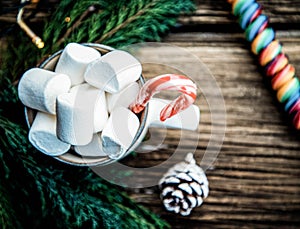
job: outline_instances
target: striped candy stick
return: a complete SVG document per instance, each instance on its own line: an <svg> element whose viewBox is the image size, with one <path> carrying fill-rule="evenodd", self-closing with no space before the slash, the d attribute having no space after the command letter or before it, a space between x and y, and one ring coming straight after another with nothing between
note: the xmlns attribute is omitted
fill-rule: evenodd
<svg viewBox="0 0 300 229"><path fill-rule="evenodd" d="M164 107L160 113L160 120L163 121L173 116L179 112L187 108L195 101L197 94L196 92L197 88L195 84L188 78L186 76L173 74L164 74L166 75L161 75L153 78L147 81L140 90L134 102L130 105L130 109L135 113L140 113L145 107L149 101L153 96L161 91L169 90L174 91L178 91L182 93L181 95L171 102L171 103Z"/></svg>

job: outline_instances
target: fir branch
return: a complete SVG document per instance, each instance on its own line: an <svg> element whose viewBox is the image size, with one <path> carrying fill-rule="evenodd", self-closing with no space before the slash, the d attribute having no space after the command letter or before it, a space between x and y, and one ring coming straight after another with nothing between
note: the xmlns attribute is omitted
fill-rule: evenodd
<svg viewBox="0 0 300 229"><path fill-rule="evenodd" d="M61 48L62 48L61 44L66 44L65 40L73 33L76 28L80 30L82 28L78 28L80 24L87 15L84 14L88 9L92 5L96 7L100 5L106 6L106 1L96 0L64 0L59 3L56 10L50 20L46 23L44 28L43 39L45 42L45 48L42 50L44 54L52 53L56 51ZM66 22L65 20L66 16L70 18L70 22ZM73 41L76 42L86 42L84 41ZM63 36L63 40L59 40L62 38Z"/></svg>
<svg viewBox="0 0 300 229"><path fill-rule="evenodd" d="M47 22L45 27L43 31L43 39L45 42L45 46L43 50L51 50L52 45L57 41L60 36L66 29L67 25L64 20L65 20L65 17L69 16L70 7L72 6L72 1L74 4L74 0L62 0L64 1L60 1L60 3L57 7L56 11L53 14L53 16L49 22Z"/></svg>
<svg viewBox="0 0 300 229"><path fill-rule="evenodd" d="M16 87L17 81L16 81L12 83L9 78L3 78L1 82L0 83L0 104L5 103L10 103L8 102L16 103L19 99L18 100L18 95ZM4 107L2 106L1 106L2 108Z"/></svg>
<svg viewBox="0 0 300 229"><path fill-rule="evenodd" d="M0 139L5 143L1 145L0 149L5 151L6 155L0 154L1 162L5 165L14 158L14 162L19 166L17 171L9 171L7 179L21 177L24 170L32 177L26 180L27 185L20 182L12 191L22 196L29 195L27 199L27 204L19 209L17 213L25 212L26 206L30 206L30 201L36 197L37 192L40 196L39 202L40 209L36 211L41 213L39 225L44 225L50 217L55 217L56 221L51 223L52 227L66 228L80 227L87 225L93 228L124 228L127 226L131 228L150 228L155 226L157 228L169 228L168 224L160 219L152 213L138 206L125 195L112 185L104 181L88 169L70 168L66 169L64 165L51 159L48 163L44 156L39 161L39 154L31 146L28 142L26 132L22 127L0 116L0 135L6 137ZM28 225L35 227L35 221L28 215L25 220ZM34 195L30 193L19 193L25 190L30 190ZM14 155L17 152L19 156ZM22 171L20 175L18 171ZM49 168L49 163L52 164ZM26 199L21 202L26 202ZM33 187L36 188L35 192Z"/></svg>
<svg viewBox="0 0 300 229"><path fill-rule="evenodd" d="M18 102L16 85L14 84L27 69L35 66L39 60L63 47L67 42L93 42L97 40L114 47L145 41L157 41L176 23L176 19L181 12L190 12L194 6L191 0L147 0L143 1L129 0L106 1L102 0L62 0L59 4L56 11L44 28L43 39L46 45L44 49L40 50L34 48L26 36L21 32L16 32L13 40L9 41L9 46L4 53L2 68L0 72L0 165L0 180L5 182L3 193L4 201L0 200L0 204L10 205L9 196L14 196L11 200L13 208L11 212L4 210L12 220L15 213L22 225L29 225L36 228L45 225L55 228L75 228L87 226L91 228L169 228L168 224L150 211L136 204L117 187L104 181L88 169L70 167L38 152L32 147L27 138L27 130L24 125L23 106ZM102 11L84 14L90 5L94 5ZM66 17L72 18L70 23L63 22Z"/></svg>
<svg viewBox="0 0 300 229"><path fill-rule="evenodd" d="M119 47L130 44L145 41L159 41L161 37L169 31L171 27L175 25L176 19L180 13L185 12L185 13L190 12L194 10L194 6L193 2L188 0L184 1L176 0L151 0L146 4L142 6L135 6L135 1L130 1L127 6L127 10L131 8L136 10L135 14L131 15L128 15L128 17L123 23L119 24L102 36L99 41L105 44L109 45L113 45ZM123 10L121 7L116 13L117 18L123 18ZM110 24L110 21L107 22Z"/></svg>
<svg viewBox="0 0 300 229"><path fill-rule="evenodd" d="M150 41L159 41L160 37L167 33L176 22L176 18L182 13L187 13L193 11L195 7L192 0L147 0L143 1L129 0L120 0L111 2L107 1L85 0L76 0L69 4L69 10L64 2L62 7L58 6L59 11L53 16L50 23L46 24L44 36L45 44L50 43L52 46L48 49L56 52L58 48L62 48L61 44L66 44L72 42L90 42L107 44L115 47L119 47L137 42ZM85 11L91 4L103 10L91 14L85 15ZM64 23L65 17L71 15L71 23ZM71 0L65 0L65 2ZM63 39L57 37L63 37Z"/></svg>
<svg viewBox="0 0 300 229"><path fill-rule="evenodd" d="M131 22L135 20L140 16L146 12L146 10L153 6L156 3L154 2L156 1L148 3L143 9L141 9L134 14L134 15L130 17L125 20L108 32L102 35L99 39L94 42L97 43L101 43L106 39L110 37L116 33L116 32L130 24Z"/></svg>
<svg viewBox="0 0 300 229"><path fill-rule="evenodd" d="M127 45L144 41L159 41L163 35L169 31L171 27L175 25L177 18L182 11L186 13L194 10L194 5L192 1L186 0L188 1L172 0L174 1L166 0L152 0L153 5L152 3L151 7L147 8L143 14L142 14L130 23L116 31L111 36L101 42L107 45L113 45L117 47L121 47Z"/></svg>
<svg viewBox="0 0 300 229"><path fill-rule="evenodd" d="M89 6L87 10L83 12L83 13L77 21L69 28L68 28L66 32L63 36L63 37L58 40L56 44L58 46L60 46L71 33L72 31L78 27L85 17L87 17L90 13L95 11L96 10L95 6L91 5L92 6Z"/></svg>
<svg viewBox="0 0 300 229"><path fill-rule="evenodd" d="M15 214L14 209L9 194L5 189L4 182L2 181L0 181L0 224L2 229L20 228L21 226L19 222L16 217L16 212Z"/></svg>

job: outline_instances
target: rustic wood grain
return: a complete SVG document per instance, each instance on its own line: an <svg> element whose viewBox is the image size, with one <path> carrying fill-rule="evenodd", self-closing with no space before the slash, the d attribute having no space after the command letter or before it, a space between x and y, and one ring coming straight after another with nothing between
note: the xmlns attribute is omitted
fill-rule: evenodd
<svg viewBox="0 0 300 229"><path fill-rule="evenodd" d="M135 200L159 214L171 224L173 228L298 228L300 224L300 135L293 128L281 105L276 100L276 96L270 88L269 82L263 75L263 71L259 68L255 56L249 51L249 47L236 23L236 19L229 14L227 2L217 1L199 1L197 11L191 16L184 16L179 19L182 25L165 38L163 42L178 46L197 56L210 70L222 92L226 106L226 134L221 150L216 160L206 172L210 183L210 194L201 207L195 209L189 217L183 217L168 213L164 209L159 199L159 192L156 186L142 189L126 189ZM277 38L284 44L284 52L288 54L290 61L300 73L300 31L297 27L300 21L299 1L261 1L275 26L277 30ZM179 131L167 131L152 130L154 134L167 137L160 148L148 154L140 154L125 159L122 163L135 167L150 167L161 163L167 160L174 150L181 136ZM219 110L210 110L204 96L200 91L197 103L201 110L201 122L199 126L200 139L196 138L193 133L185 132L185 147L179 150L182 155L189 151L192 144L197 144L195 154L200 164L211 136L211 113ZM161 58L171 58L178 64L184 64L193 67L188 58L174 57L172 50L164 49L159 54ZM168 69L162 66L144 65L144 76L149 77L162 73ZM135 177L136 183L143 183L146 179L160 178L161 173L154 171L146 175L142 172ZM141 54L149 57L158 55L156 48L149 48ZM194 78L199 86L207 84ZM227 31L230 26L234 28Z"/></svg>
<svg viewBox="0 0 300 229"><path fill-rule="evenodd" d="M178 23L184 25L186 28L191 27L194 29L198 27L209 29L210 28L214 28L219 25L222 25L223 29L233 28L239 28L231 23L234 17L228 13L230 10L230 6L226 0L196 0L197 7L196 11L189 15L188 16L184 15L180 17ZM263 0L258 2L264 6L264 13L268 15L271 19L271 22L277 26L290 27L297 28L300 20L300 0L271 0L273 1ZM26 6L24 17L25 18L35 13L34 17L29 18L31 22L43 21L45 18L50 16L49 9L55 9L59 1L60 0L50 0L46 1L42 1L38 4L33 4ZM0 22L14 23L17 15L17 9L11 10L21 2L14 0L2 0L0 7Z"/></svg>
<svg viewBox="0 0 300 229"><path fill-rule="evenodd" d="M223 0L197 0L197 10L190 15L182 15L179 19L177 27L173 29L171 34L164 38L163 42L183 48L188 52L198 57L207 67L215 79L222 92L226 108L226 131L221 150L213 164L202 164L209 167L206 172L210 185L210 194L201 207L195 209L189 217L183 217L169 213L165 211L159 198L159 192L156 186L136 189L132 188L125 189L128 194L139 203L151 209L169 222L175 228L300 228L300 134L292 128L291 124L282 107L276 100L276 96L270 88L268 80L263 76L263 71L258 66L255 56L250 53L248 44L245 40L241 30L236 22L236 18L231 15L229 4ZM163 130L151 129L152 135L161 136L163 144L151 153L129 156L121 162L126 165L138 168L149 167L158 165L167 160L177 147L180 138L184 135L184 145L178 150L181 156L195 148L195 154L197 161L201 163L204 155L213 152L207 146L211 139L212 123L211 114L222 116L222 111L217 108L211 109L206 98L210 97L215 88L203 81L203 76L193 78L200 88L205 88L206 94L200 90L196 104L201 108L201 122L198 129L199 137L190 131ZM284 49L299 74L300 70L300 0L261 0L265 13L270 17L272 24L277 31L277 36L284 45ZM152 59L163 58L172 60L176 64L186 66L192 69L196 65L189 57L175 56L172 49L160 49L148 47L142 50L140 55ZM174 70L162 65L143 64L143 74L148 77ZM137 185L152 179L160 179L161 171L154 170L145 175L142 170L133 178ZM0 23L14 23L16 12L12 12L0 16ZM48 16L45 12L36 15L30 22L36 22ZM216 125L216 130L222 130L222 125ZM169 165L163 165L164 170L168 169ZM7 4L13 1L1 1Z"/></svg>
<svg viewBox="0 0 300 229"><path fill-rule="evenodd" d="M194 30L198 28L209 30L213 30L216 28L220 28L224 31L235 29L239 28L232 24L232 20L235 20L235 17L227 13L232 10L226 0L207 0L209 1L196 0L197 8L195 12L188 16L184 16L180 17L179 22L189 28ZM298 0L295 1L291 0L279 0L273 1L263 0L258 2L263 6L264 11L263 12L270 17L272 24L277 28L299 28L300 12L300 1Z"/></svg>

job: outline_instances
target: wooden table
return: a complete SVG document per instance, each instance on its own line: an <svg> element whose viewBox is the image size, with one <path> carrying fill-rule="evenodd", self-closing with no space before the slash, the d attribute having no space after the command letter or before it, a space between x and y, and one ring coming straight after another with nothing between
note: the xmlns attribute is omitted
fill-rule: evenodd
<svg viewBox="0 0 300 229"><path fill-rule="evenodd" d="M280 104L276 100L276 96L271 89L268 81L259 67L255 56L250 51L250 47L237 23L235 18L230 13L230 8L226 1L216 0L197 1L197 11L191 15L181 17L179 21L181 25L164 38L163 42L183 48L188 52L198 57L209 69L221 91L225 102L226 112L226 129L223 144L215 162L211 164L206 173L210 183L210 194L201 207L195 209L189 217L183 217L166 212L163 207L156 187L140 189L127 189L133 199L152 210L168 221L175 228L297 228L300 224L300 138L299 133L293 129ZM270 16L272 25L277 32L277 38L284 44L284 51L289 57L299 75L300 69L300 0L277 0L275 1L260 1L264 7L264 13ZM184 154L190 150L190 145L196 144L195 154L197 161L201 162L206 151L207 145L210 140L213 124L211 118L212 113L222 116L222 111L209 109L206 99L206 95L202 93L201 87L210 87L203 80L199 72L199 78L193 78L200 87L199 95L197 102L201 110L201 120L198 130L200 134L200 139L196 140L193 133L186 133L188 141L179 153ZM139 167L148 167L159 164L167 159L176 147L176 143L180 137L177 132L170 131L167 135L163 146L155 152L138 155L135 159L125 160L128 165ZM159 66L144 65L144 73L146 77L165 72L167 68ZM175 64L184 64L189 65L187 59L177 58L173 55L171 50L166 49L160 54L162 58L172 57ZM148 48L142 55L149 57L157 55L157 50ZM143 182L144 177L137 177L136 182ZM154 173L149 176L159 176ZM207 91L214 91L213 87Z"/></svg>
<svg viewBox="0 0 300 229"><path fill-rule="evenodd" d="M197 11L190 15L180 16L179 25L167 36L163 40L164 44L172 45L177 50L182 47L188 55L178 56L172 48L158 49L154 47L146 47L139 55L149 59L158 57L191 70L193 75L193 79L199 87L199 96L196 103L201 108L201 120L198 130L199 136L193 132L169 131L152 130L153 135L161 137L162 141L159 149L147 154L139 154L126 158L123 162L128 165L141 168L158 165L167 160L177 147L179 140L184 137L183 145L178 151L178 155L182 157L189 151L193 151L196 156L197 162L207 168L206 172L210 185L210 194L201 207L195 209L190 216L184 217L166 212L159 198L158 186L143 188L127 188L126 191L135 201L152 210L170 223L173 228L297 228L300 224L300 135L292 127L280 104L276 100L276 96L270 88L269 82L263 75L263 71L258 66L256 58L250 51L250 47L237 23L235 17L230 14L230 7L225 0L197 0ZM277 37L284 45L284 51L289 57L299 75L300 69L300 0L261 0L265 13L270 16L272 25L277 32ZM212 84L208 84L202 71L193 72L197 63L193 62L195 55L211 73L207 79L215 79L216 85L220 88L226 110L214 105L213 95L217 87ZM169 71L180 71L168 66L143 64L144 76L149 77ZM149 179L159 179L161 174L155 171L146 175L142 173L134 178L137 185L142 184ZM213 163L207 163L202 159L218 150L217 145L221 142L222 146ZM223 142L222 135L223 126L219 118L226 117L226 128ZM211 133L216 132L221 133L219 137L212 139ZM168 165L163 165L164 170L168 170ZM211 140L212 147L206 148ZM213 115L218 118L212 120Z"/></svg>

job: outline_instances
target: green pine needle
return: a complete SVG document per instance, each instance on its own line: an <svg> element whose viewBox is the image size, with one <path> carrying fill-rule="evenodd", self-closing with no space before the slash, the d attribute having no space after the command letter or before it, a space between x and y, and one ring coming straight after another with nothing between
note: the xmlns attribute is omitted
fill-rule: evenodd
<svg viewBox="0 0 300 229"><path fill-rule="evenodd" d="M182 1L180 0L147 0L143 1L139 0L115 1L111 2L90 0L72 1L74 7L70 12L63 14L62 11L66 8L65 1L62 7L58 7L58 12L53 17L51 21L45 27L44 39L46 43L51 45L50 50L55 50L64 46L70 42L88 42L101 43L117 47L125 46L133 43L147 41L159 41L161 36L165 35L176 22L177 17L183 12L192 12L195 8L193 1L189 0ZM89 10L89 6L94 6L96 9L88 14L83 19L79 17ZM71 22L65 22L66 16L71 18ZM77 25L73 28L71 33L66 33L66 31L74 26ZM62 41L58 47L56 43L59 41ZM67 34L69 36L63 36Z"/></svg>
<svg viewBox="0 0 300 229"><path fill-rule="evenodd" d="M3 164L2 168L14 159L17 167L12 170L6 171L6 180L12 182L25 171L28 173L27 184L19 183L9 191L16 196L22 197L22 201L17 210L18 215L24 215L24 212L29 211L28 207L33 207L31 203L33 199L37 199L39 193L39 202L36 206L35 212L39 212L39 221L35 221L36 215L29 215L25 217L25 222L20 219L22 223L35 227L39 225L49 224L50 218L56 218L56 220L51 222L50 226L61 228L76 228L88 225L92 228L124 228L127 226L131 228L150 228L155 226L157 228L168 228L168 224L160 219L152 213L137 205L116 187L104 181L88 169L74 168L70 168L58 162L44 160L49 157L41 157L40 153L35 151L28 142L26 132L22 127L15 124L6 119L0 118L0 130L1 136L5 136L6 140L4 142L10 144L1 145L1 151L4 150L6 154L0 154L1 163ZM25 191L30 189L32 193ZM14 154L18 152L18 157Z"/></svg>
<svg viewBox="0 0 300 229"><path fill-rule="evenodd" d="M65 46L68 42L99 42L118 48L130 44L147 41L158 41L176 24L176 19L182 12L186 13L195 9L192 0L119 0L114 1L96 0L61 0L56 11L44 26L43 39L46 45L44 49L40 50L34 47L27 36L21 30L15 31L14 36L8 40L8 46L6 51L2 50L0 78L0 221L2 228L20 228L25 225L35 228L39 228L44 225L55 228L169 228L168 223L161 219L155 214L133 202L130 198L117 187L104 181L89 169L68 166L37 151L32 147L27 138L28 130L26 126L24 115L24 109L17 96L17 84L19 79L26 70L35 66L42 59Z"/></svg>
<svg viewBox="0 0 300 229"><path fill-rule="evenodd" d="M2 229L20 228L21 225L20 224L17 218L11 201L11 197L4 188L4 184L2 180L1 179L0 186L0 224Z"/></svg>

